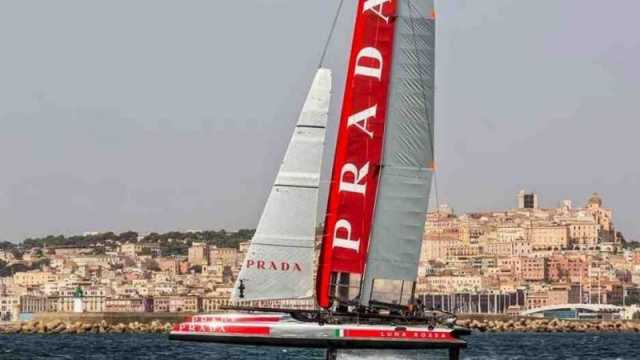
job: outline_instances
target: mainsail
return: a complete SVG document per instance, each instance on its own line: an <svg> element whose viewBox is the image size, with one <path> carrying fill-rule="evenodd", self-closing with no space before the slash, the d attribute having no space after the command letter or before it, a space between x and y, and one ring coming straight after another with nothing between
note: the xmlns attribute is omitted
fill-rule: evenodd
<svg viewBox="0 0 640 360"><path fill-rule="evenodd" d="M342 113L339 129L317 284L317 299L320 306L328 308L335 293L343 300L352 300L359 295L360 304L367 305L371 300L398 303L408 300L410 294L416 277L430 185L433 160L433 105L435 25L433 0L360 0L358 9ZM356 281L358 289L355 293L349 289ZM391 297L374 294L394 292Z"/></svg>
<svg viewBox="0 0 640 360"><path fill-rule="evenodd" d="M316 234L317 201L323 148L332 81L330 69L319 69L316 74L282 164L264 209L232 293L232 301L237 301L309 298L313 296L313 274L314 246Z"/></svg>
<svg viewBox="0 0 640 360"><path fill-rule="evenodd" d="M395 22L395 0L359 0L341 115L338 132L323 238L323 243L319 262L316 298L320 306L328 308L333 286L339 273L348 283L350 274L361 274L364 270L379 176L381 165L387 103Z"/></svg>
<svg viewBox="0 0 640 360"><path fill-rule="evenodd" d="M411 299L414 283L416 279L432 176L434 158L433 127L434 123L435 13L432 0L399 0L397 4L397 13L389 98L382 167L374 218L374 225L371 237L365 274L361 285L360 304L367 305L373 300L388 303L406 303Z"/></svg>

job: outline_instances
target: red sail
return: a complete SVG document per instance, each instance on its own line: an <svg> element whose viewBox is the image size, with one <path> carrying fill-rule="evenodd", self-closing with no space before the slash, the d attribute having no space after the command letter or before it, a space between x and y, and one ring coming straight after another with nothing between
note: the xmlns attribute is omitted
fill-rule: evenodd
<svg viewBox="0 0 640 360"><path fill-rule="evenodd" d="M359 274L363 272L371 227L371 222L376 196L380 168L390 75L394 29L394 17L397 0L359 0L350 60L348 70L342 112L339 127L321 252L317 280L317 298L319 306L330 307L330 282L332 273L342 272Z"/></svg>

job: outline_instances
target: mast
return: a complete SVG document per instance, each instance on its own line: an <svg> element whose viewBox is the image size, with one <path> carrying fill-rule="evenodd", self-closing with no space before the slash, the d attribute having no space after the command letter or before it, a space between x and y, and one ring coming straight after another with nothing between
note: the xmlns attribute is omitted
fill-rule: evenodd
<svg viewBox="0 0 640 360"><path fill-rule="evenodd" d="M259 222L232 293L232 301L292 299L312 298L313 294L313 264L315 248L318 193L321 165L332 82L330 70L321 68L317 71L284 158Z"/></svg>
<svg viewBox="0 0 640 360"><path fill-rule="evenodd" d="M346 297L351 297L349 287L353 274L363 274L369 241L382 157L383 143L392 58L395 22L396 0L358 0L358 4L351 53L339 126L321 252L319 260L316 293L318 304L325 308L330 306L336 281L340 281L339 293Z"/></svg>

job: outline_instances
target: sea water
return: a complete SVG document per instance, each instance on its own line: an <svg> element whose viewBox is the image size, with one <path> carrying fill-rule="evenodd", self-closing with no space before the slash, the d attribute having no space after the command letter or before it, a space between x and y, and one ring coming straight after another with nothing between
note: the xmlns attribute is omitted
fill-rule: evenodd
<svg viewBox="0 0 640 360"><path fill-rule="evenodd" d="M290 359L313 360L324 360L324 354L322 350L241 346L235 346L207 343L197 343L169 341L166 335L96 334L84 335L0 335L0 360L43 359L111 359L224 360L228 359L249 360L286 360ZM640 359L640 334L628 333L478 333L465 338L468 342L468 348L462 351L461 359L527 359L579 359L583 360L618 359ZM374 351L352 350L340 354L339 359L353 360L366 359L396 359L400 360L419 359L447 359L447 351Z"/></svg>

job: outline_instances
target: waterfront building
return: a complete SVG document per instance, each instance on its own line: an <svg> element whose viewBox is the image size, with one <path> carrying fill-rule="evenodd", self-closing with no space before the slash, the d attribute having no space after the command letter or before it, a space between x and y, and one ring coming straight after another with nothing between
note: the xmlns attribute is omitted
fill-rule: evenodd
<svg viewBox="0 0 640 360"><path fill-rule="evenodd" d="M28 287L35 287L42 286L48 283L54 283L58 280L55 274L48 271L29 271L27 272L18 272L13 275L13 280L16 285Z"/></svg>
<svg viewBox="0 0 640 360"><path fill-rule="evenodd" d="M585 216L583 212L581 214L567 223L569 231L570 244L573 248L582 249L595 249L598 244L600 226L596 222L591 216Z"/></svg>
<svg viewBox="0 0 640 360"><path fill-rule="evenodd" d="M457 239L445 238L439 238L435 239L425 238L421 251L422 255L422 259L425 261L435 261L437 260L444 261L448 254L449 250L457 245L461 244L461 241Z"/></svg>
<svg viewBox="0 0 640 360"><path fill-rule="evenodd" d="M78 255L72 256L67 258L79 267L86 266L102 267L106 267L117 262L117 258L113 258L113 257L105 255Z"/></svg>
<svg viewBox="0 0 640 360"><path fill-rule="evenodd" d="M479 219L471 215L463 215L458 219L460 220L459 239L465 243L478 243L480 238L486 233L488 227L486 226L487 218L481 218Z"/></svg>
<svg viewBox="0 0 640 360"><path fill-rule="evenodd" d="M574 283L579 283L589 278L589 267L593 257L586 255L555 255L548 258L548 280L555 282L568 281Z"/></svg>
<svg viewBox="0 0 640 360"><path fill-rule="evenodd" d="M83 311L88 312L103 312L108 311L106 307L106 300L104 296L88 296L83 296L82 301L83 302L82 307Z"/></svg>
<svg viewBox="0 0 640 360"><path fill-rule="evenodd" d="M207 296L202 298L202 311L206 313L211 312L219 311L223 307L232 305L230 298L225 296L219 297L221 296Z"/></svg>
<svg viewBox="0 0 640 360"><path fill-rule="evenodd" d="M14 321L18 319L20 311L20 298L17 296L7 296L0 293L0 322L10 321Z"/></svg>
<svg viewBox="0 0 640 360"><path fill-rule="evenodd" d="M513 223L502 224L497 226L496 233L496 237L498 242L505 243L510 243L525 240L527 236L527 233L524 227L519 224L511 222Z"/></svg>
<svg viewBox="0 0 640 360"><path fill-rule="evenodd" d="M125 256L131 257L135 257L138 255L150 255L154 257L161 256L161 250L160 245L155 243L150 243L128 242L120 246L118 253Z"/></svg>
<svg viewBox="0 0 640 360"><path fill-rule="evenodd" d="M476 244L464 244L458 241L460 243L449 246L446 250L446 255L447 259L451 259L451 261L455 261L457 259L461 260L464 259L477 257L481 255L482 249L480 245Z"/></svg>
<svg viewBox="0 0 640 360"><path fill-rule="evenodd" d="M188 262L190 266L201 266L209 264L209 246L204 243L193 243L191 247L188 250Z"/></svg>
<svg viewBox="0 0 640 360"><path fill-rule="evenodd" d="M29 295L20 296L20 313L33 313L46 312L49 307L48 305L48 301L47 297L35 296Z"/></svg>
<svg viewBox="0 0 640 360"><path fill-rule="evenodd" d="M169 302L169 312L190 312L197 313L202 311L202 298L195 296L181 296L179 297L170 297Z"/></svg>
<svg viewBox="0 0 640 360"><path fill-rule="evenodd" d="M509 314L520 311L524 306L526 295L522 290L504 292L502 291L472 292L441 294L420 294L418 297L427 309L436 309L459 314Z"/></svg>
<svg viewBox="0 0 640 360"><path fill-rule="evenodd" d="M599 248L601 252L617 253L621 252L622 246L621 238L616 231L613 224L613 210L602 207L602 198L596 193L589 199L586 209L594 218L600 226L598 236Z"/></svg>
<svg viewBox="0 0 640 360"><path fill-rule="evenodd" d="M155 259L160 271L167 272L174 274L179 274L180 272L180 263L181 261L176 257L161 257Z"/></svg>
<svg viewBox="0 0 640 360"><path fill-rule="evenodd" d="M154 310L153 303L153 299L149 298L109 298L104 301L104 312L150 312Z"/></svg>
<svg viewBox="0 0 640 360"><path fill-rule="evenodd" d="M203 302L201 297L195 296L159 296L153 298L153 312L191 312L196 313L202 311L202 306Z"/></svg>
<svg viewBox="0 0 640 360"><path fill-rule="evenodd" d="M124 243L126 244L121 245L119 251L119 253L125 256L134 257L135 257L138 252L142 250L141 244L135 243Z"/></svg>
<svg viewBox="0 0 640 360"><path fill-rule="evenodd" d="M533 223L528 225L526 229L529 240L534 251L537 250L557 250L566 249L569 244L569 234L568 227L565 225L554 223L541 223Z"/></svg>
<svg viewBox="0 0 640 360"><path fill-rule="evenodd" d="M214 246L210 248L209 257L209 264L215 263L219 264L224 268L240 268L243 261L245 253L240 252L237 248L219 248Z"/></svg>
<svg viewBox="0 0 640 360"><path fill-rule="evenodd" d="M475 276L429 276L419 279L416 288L416 292L424 294L426 293L441 294L468 292L478 291L485 288L485 279L481 276L477 275Z"/></svg>
<svg viewBox="0 0 640 360"><path fill-rule="evenodd" d="M542 292L537 293L538 297L531 297L538 301L534 302L527 302L527 308L530 309L538 307L545 306L580 303L580 286L577 284L571 284L569 285L554 285Z"/></svg>
<svg viewBox="0 0 640 360"><path fill-rule="evenodd" d="M222 260L218 259L213 261L207 266L203 266L202 272L204 276L208 277L214 284L223 284L225 279L224 275L225 273L224 271L225 267Z"/></svg>
<svg viewBox="0 0 640 360"><path fill-rule="evenodd" d="M512 274L514 280L535 281L545 281L547 278L547 258L525 257L520 256L518 257L507 257L498 259L498 267Z"/></svg>
<svg viewBox="0 0 640 360"><path fill-rule="evenodd" d="M494 238L485 238L482 242L482 246L485 255L493 256L498 257L504 257L513 256L514 249L512 241L506 241Z"/></svg>
<svg viewBox="0 0 640 360"><path fill-rule="evenodd" d="M539 207L538 196L536 193L526 193L525 190L521 190L518 194L518 208L523 209L536 209Z"/></svg>
<svg viewBox="0 0 640 360"><path fill-rule="evenodd" d="M524 310L519 315L530 317L566 319L569 320L620 320L627 315L624 309L618 306L605 304L561 304L557 305L550 305Z"/></svg>

